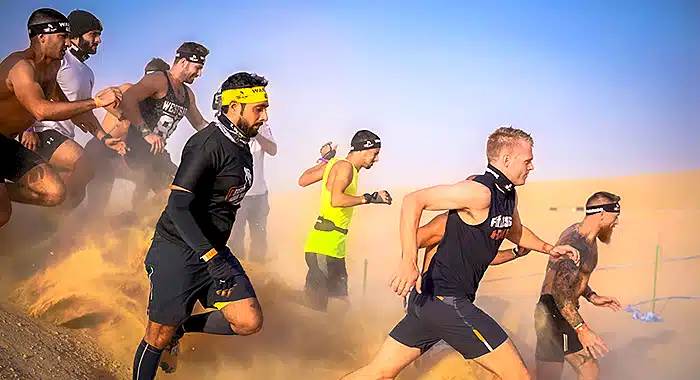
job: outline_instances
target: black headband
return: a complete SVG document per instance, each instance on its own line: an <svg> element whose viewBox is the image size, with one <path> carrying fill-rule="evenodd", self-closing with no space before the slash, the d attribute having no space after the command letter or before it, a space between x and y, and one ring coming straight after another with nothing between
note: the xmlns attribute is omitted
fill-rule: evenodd
<svg viewBox="0 0 700 380"><path fill-rule="evenodd" d="M50 22L32 25L28 26L29 36L31 38L37 35L42 34L70 33L70 23L67 21L53 21L55 22Z"/></svg>
<svg viewBox="0 0 700 380"><path fill-rule="evenodd" d="M375 139L371 139L356 141L351 142L351 147L352 147L351 151L359 151L371 149L376 148L381 148L381 140L378 138L373 138Z"/></svg>
<svg viewBox="0 0 700 380"><path fill-rule="evenodd" d="M204 64L206 56L204 55L198 54L194 52L182 50L183 51L178 51L176 54L176 58L183 58L188 61L194 63L199 63Z"/></svg>
<svg viewBox="0 0 700 380"><path fill-rule="evenodd" d="M620 213L621 210L619 202L611 203L606 204L587 207L585 211L586 215L590 215L603 212Z"/></svg>

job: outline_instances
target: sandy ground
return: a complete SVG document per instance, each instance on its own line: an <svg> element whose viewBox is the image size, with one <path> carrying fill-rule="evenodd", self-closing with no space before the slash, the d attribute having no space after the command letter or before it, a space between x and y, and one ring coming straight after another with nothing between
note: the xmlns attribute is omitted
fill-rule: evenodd
<svg viewBox="0 0 700 380"><path fill-rule="evenodd" d="M266 317L263 332L252 337L215 337L196 335L184 337L180 368L176 374L159 377L166 379L232 379L333 379L365 363L378 348L387 333L402 316L401 301L390 293L386 284L399 259L398 220L400 205L359 207L351 227L348 262L350 278L351 305L335 302L327 315L309 310L298 304L306 270L302 251L305 235L316 216L318 187L272 196L269 227L270 263L260 266L244 263L257 290ZM660 246L662 259L658 279L657 296L700 296L700 259L671 260L700 253L692 230L700 216L700 198L693 192L700 183L700 170L688 172L595 180L538 182L519 188L522 221L547 241L554 241L562 230L582 217L576 210L594 190L612 191L623 196L623 216L610 245L600 247L599 270L592 275L591 285L599 294L617 296L625 305L651 299L656 246ZM19 251L10 242L23 231L18 221L0 236L6 249L0 256L0 289L32 317L89 333L105 351L128 367L144 329L148 284L142 261L158 210L154 210L137 228L108 229L104 223L90 223L87 232L74 232L71 250L44 244L30 251ZM628 313L598 309L584 303L581 314L608 343L613 351L601 361L602 378L671 379L695 379L699 370L700 328L694 319L700 308L698 300L659 301L655 307L665 321L651 325L633 320ZM534 253L515 262L488 270L475 302L508 329L530 369L534 368L535 337L532 317L546 262L545 256ZM401 379L464 379L489 378L488 374L448 350L432 354L418 366L408 367ZM401 191L391 189L395 199L401 200ZM564 378L574 378L568 368Z"/></svg>

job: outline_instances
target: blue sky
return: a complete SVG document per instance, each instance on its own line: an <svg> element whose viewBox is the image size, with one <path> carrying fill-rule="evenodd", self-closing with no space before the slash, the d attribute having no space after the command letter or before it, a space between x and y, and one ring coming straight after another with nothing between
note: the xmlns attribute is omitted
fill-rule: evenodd
<svg viewBox="0 0 700 380"><path fill-rule="evenodd" d="M211 95L228 74L241 70L254 71L270 78L270 123L279 145L279 156L266 161L267 179L273 189L292 189L301 170L314 162L318 146L327 140L337 141L345 153L351 136L358 129L372 129L382 137L384 146L379 164L362 178L363 185L389 187L451 182L483 169L485 138L500 124L509 123L531 132L536 141L533 180L609 176L700 168L700 2L543 2L361 2L237 2L145 1L53 1L3 2L3 55L27 45L25 21L33 9L46 5L67 13L76 8L88 9L102 19L105 29L99 53L88 61L96 74L96 88L138 80L145 62L157 55L171 61L177 46L186 39L201 42L212 50L203 75L193 86L202 113L209 119ZM193 130L184 121L167 146L177 160L182 146Z"/></svg>

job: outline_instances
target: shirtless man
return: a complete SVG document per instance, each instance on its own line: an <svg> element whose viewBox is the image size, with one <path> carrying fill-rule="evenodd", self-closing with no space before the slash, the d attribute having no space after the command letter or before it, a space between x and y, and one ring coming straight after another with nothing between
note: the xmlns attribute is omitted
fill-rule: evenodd
<svg viewBox="0 0 700 380"><path fill-rule="evenodd" d="M40 156L23 146L13 138L27 129L36 121L71 119L77 125L82 126L112 147L123 152L125 148L124 143L110 136L84 118L82 114L97 108L108 106L120 102L121 94L116 88L108 88L101 91L93 98L71 102L67 101L56 80L56 75L69 43L70 26L67 18L59 12L49 8L42 8L33 12L28 21L30 45L27 49L12 53L0 63L0 77L2 81L0 88L0 227L8 222L11 214L11 201L44 206L56 206L64 201L66 194L65 185L58 173Z"/></svg>
<svg viewBox="0 0 700 380"><path fill-rule="evenodd" d="M567 258L549 258L540 299L535 310L537 378L541 380L560 380L565 360L573 367L580 379L597 379L599 370L597 360L607 353L608 349L604 341L590 329L578 312L579 298L583 297L595 306L608 307L617 312L621 309L619 301L613 297L599 296L589 285L589 279L598 262L597 240L609 244L620 213L619 196L606 192L597 192L586 201L586 213L582 221L574 224L566 229L560 236L558 243L574 246L580 253L580 266Z"/></svg>

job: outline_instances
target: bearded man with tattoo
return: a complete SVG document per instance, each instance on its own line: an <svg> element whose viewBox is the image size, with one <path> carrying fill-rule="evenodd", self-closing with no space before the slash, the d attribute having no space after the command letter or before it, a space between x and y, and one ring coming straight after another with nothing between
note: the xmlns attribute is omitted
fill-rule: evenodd
<svg viewBox="0 0 700 380"><path fill-rule="evenodd" d="M584 219L568 227L561 235L556 245L568 244L580 252L580 266L566 256L549 258L540 298L535 311L535 324L537 339L536 353L537 367L537 379L543 380L560 379L563 369L564 359L570 364L578 375L578 379L597 379L599 371L598 360L609 351L602 338L592 331L579 314L579 298L583 297L592 304L601 307L608 307L615 311L621 310L620 302L616 298L598 295L589 285L589 279L598 262L597 240L607 245L611 240L613 230L617 224L620 211L619 196L606 192L597 192L587 199Z"/></svg>

